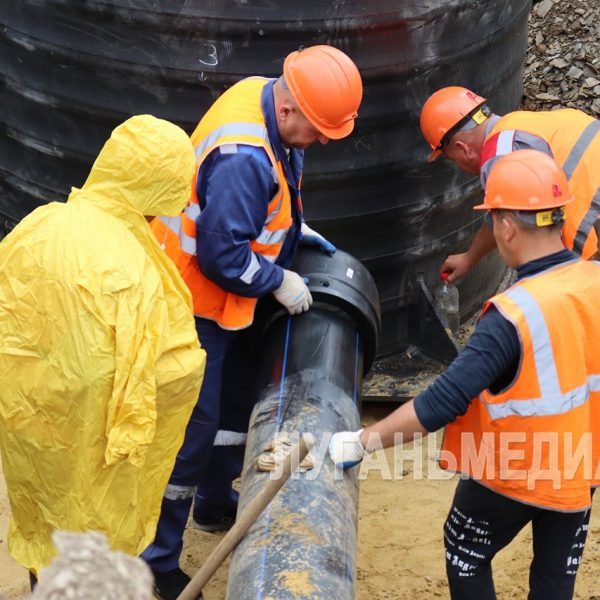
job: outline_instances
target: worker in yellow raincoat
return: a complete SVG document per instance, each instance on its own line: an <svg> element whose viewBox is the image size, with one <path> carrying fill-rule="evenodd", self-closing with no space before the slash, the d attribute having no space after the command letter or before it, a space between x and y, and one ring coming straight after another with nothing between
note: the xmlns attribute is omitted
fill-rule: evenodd
<svg viewBox="0 0 600 600"><path fill-rule="evenodd" d="M192 314L190 294L172 261L162 252L144 216L178 214L188 201L195 162L191 141L182 130L171 123L146 115L133 117L115 129L98 156L82 189L73 188L66 204L57 202L42 206L26 217L0 244L0 438L3 466L12 513L8 537L9 550L14 558L36 576L55 554L51 539L52 530L99 531L107 536L113 548L138 555L154 538L162 497L202 382L206 354L199 345Z"/></svg>

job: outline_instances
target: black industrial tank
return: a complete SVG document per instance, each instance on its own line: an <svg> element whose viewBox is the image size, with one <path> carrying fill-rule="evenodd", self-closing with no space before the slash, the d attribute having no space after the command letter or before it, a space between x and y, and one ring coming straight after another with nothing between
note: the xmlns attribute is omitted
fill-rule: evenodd
<svg viewBox="0 0 600 600"><path fill-rule="evenodd" d="M347 139L307 150L303 198L308 223L366 264L378 286L383 317L380 352L399 350L407 345L408 307L415 297L415 274L423 273L429 286L437 282L439 266L446 254L465 248L479 225L479 217L470 210L480 193L477 181L462 174L443 160L430 166L426 161L428 150L417 127L420 108L430 93L446 84L468 85L487 97L494 110L501 113L518 106L521 95L521 68L526 47L527 22L530 0L178 0L3 0L0 4L0 219L5 231L40 203L64 199L72 185L81 185L94 158L112 128L132 114L148 113L172 120L190 132L213 100L235 81L252 74L279 75L285 55L301 45L328 43L341 48L355 60L363 76L365 91L355 132ZM494 255L461 284L462 314L470 314L492 292L503 274L501 261Z"/></svg>

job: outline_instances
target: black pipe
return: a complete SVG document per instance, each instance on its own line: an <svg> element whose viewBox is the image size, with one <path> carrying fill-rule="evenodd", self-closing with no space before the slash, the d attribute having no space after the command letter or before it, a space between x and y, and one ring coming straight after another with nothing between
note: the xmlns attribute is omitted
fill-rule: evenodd
<svg viewBox="0 0 600 600"><path fill-rule="evenodd" d="M331 431L359 429L362 379L370 366L376 349L380 318L377 291L373 280L366 269L350 255L339 251L332 257L311 251L302 251L295 266L298 272L309 279L308 284L315 301L311 309L303 315L290 317L273 305L259 316L260 346L261 357L258 375L258 398L250 423L239 511L261 488L270 474L256 471L255 460L278 432L289 432L292 439L300 433L312 432L317 440L314 469L292 477L250 530L232 556L227 592L229 600L297 600L304 598L352 599L355 594L358 481L355 473L342 475L325 455Z"/></svg>

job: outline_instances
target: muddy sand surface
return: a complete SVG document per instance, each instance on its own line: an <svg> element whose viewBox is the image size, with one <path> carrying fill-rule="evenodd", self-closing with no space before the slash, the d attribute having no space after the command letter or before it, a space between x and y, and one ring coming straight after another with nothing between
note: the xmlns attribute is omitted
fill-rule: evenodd
<svg viewBox="0 0 600 600"><path fill-rule="evenodd" d="M452 498L457 479L449 479L436 469L434 438L430 443L426 440L412 452L417 460L396 458L396 480L391 473L394 457L392 450L386 451L387 462L380 456L364 465L360 488L357 585L357 600L427 600L432 598L449 599L445 576L442 529ZM495 558L494 569L498 598L502 600L521 600L526 598L528 569L531 558L531 531L527 527L513 543ZM596 498L584 559L579 571L575 596L576 600L600 600L600 493ZM0 591L10 600L28 597L28 578L26 572L8 556L6 537L9 509L3 477L0 477ZM221 534L207 534L191 528L186 531L182 566L192 574L220 539ZM205 600L221 600L225 598L227 567L225 562L204 591ZM393 405L366 403L362 421L366 425L388 413ZM297 600L305 600L308 596L298 593Z"/></svg>

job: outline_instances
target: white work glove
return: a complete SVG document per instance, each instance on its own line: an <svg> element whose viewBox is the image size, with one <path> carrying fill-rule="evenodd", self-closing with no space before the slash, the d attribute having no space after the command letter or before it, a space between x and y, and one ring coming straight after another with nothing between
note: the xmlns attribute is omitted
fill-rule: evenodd
<svg viewBox="0 0 600 600"><path fill-rule="evenodd" d="M303 245L307 245L316 247L325 252L331 255L336 252L336 247L321 235L312 229L303 221L301 227L300 243Z"/></svg>
<svg viewBox="0 0 600 600"><path fill-rule="evenodd" d="M288 270L284 270L282 283L278 289L273 292L276 300L284 306L291 315L299 314L307 311L313 302L311 294L303 278L295 272Z"/></svg>
<svg viewBox="0 0 600 600"><path fill-rule="evenodd" d="M348 431L339 432L332 435L328 448L330 456L336 467L344 469L350 468L360 463L363 459L367 452L360 441L360 435L363 429L354 432Z"/></svg>

